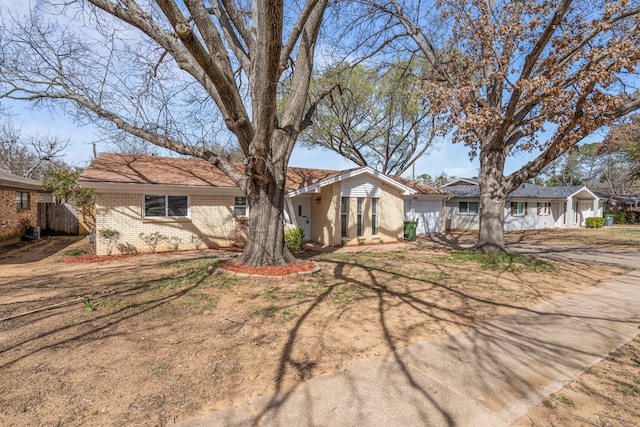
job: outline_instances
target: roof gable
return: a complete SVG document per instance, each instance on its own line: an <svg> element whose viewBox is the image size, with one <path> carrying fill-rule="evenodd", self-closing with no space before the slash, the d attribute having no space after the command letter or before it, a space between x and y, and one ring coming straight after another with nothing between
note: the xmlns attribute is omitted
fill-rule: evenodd
<svg viewBox="0 0 640 427"><path fill-rule="evenodd" d="M477 178L454 178L441 185L440 187L456 186L465 185L479 185L479 182Z"/></svg>

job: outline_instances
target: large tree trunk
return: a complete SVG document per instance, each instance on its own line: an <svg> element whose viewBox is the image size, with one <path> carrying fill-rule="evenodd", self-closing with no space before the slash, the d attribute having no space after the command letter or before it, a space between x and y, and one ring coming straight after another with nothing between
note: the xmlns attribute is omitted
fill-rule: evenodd
<svg viewBox="0 0 640 427"><path fill-rule="evenodd" d="M248 241L240 260L245 265L255 267L273 265L284 265L296 261L286 246L284 236L284 198L287 166L290 150L286 147L293 146L290 135L280 129L276 129L271 136L272 153L263 157L256 156L248 161L247 171L250 176L247 192L247 201L249 212L249 220Z"/></svg>
<svg viewBox="0 0 640 427"><path fill-rule="evenodd" d="M480 193L479 216L480 214L479 235L476 252L489 253L506 253L504 238L504 208L506 196L509 193L505 187L505 179L503 175L505 157L503 153L494 151L487 150L480 153L480 160L481 166L479 175Z"/></svg>
<svg viewBox="0 0 640 427"><path fill-rule="evenodd" d="M248 195L247 200L249 211L249 225L247 245L240 259L243 264L250 266L283 265L296 260L287 249L284 238L284 220L283 216L284 198L283 191L274 184L274 180L265 186L253 179L251 184L254 188Z"/></svg>

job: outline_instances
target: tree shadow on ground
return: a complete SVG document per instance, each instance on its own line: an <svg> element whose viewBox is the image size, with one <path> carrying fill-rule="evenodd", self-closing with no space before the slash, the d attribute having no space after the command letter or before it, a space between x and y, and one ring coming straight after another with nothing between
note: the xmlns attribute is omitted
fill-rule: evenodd
<svg viewBox="0 0 640 427"><path fill-rule="evenodd" d="M0 265L13 265L34 263L45 259L82 240L85 236L47 236L40 239L31 241L24 241L14 244L0 247Z"/></svg>
<svg viewBox="0 0 640 427"><path fill-rule="evenodd" d="M478 323L472 312L480 305L516 311L534 326L543 328L546 321L567 321L567 329L593 328L589 326L577 326L571 322L576 321L582 325L587 321L618 322L623 320L586 313L561 314L556 312L528 308L520 305L496 301L475 296L460 289L453 289L433 280L426 279L397 271L391 273L416 284L412 289L394 289L389 282L389 270L346 260L337 260L320 256L315 259L331 267L330 272L339 282L329 285L301 315L289 331L287 340L281 351L274 385L275 395L259 410L257 419L275 420L287 413L290 404L300 405L299 390L307 388L304 384L288 389L284 388L286 367L295 365L292 355L298 342L298 333L315 308L336 291L338 283L344 283L364 290L362 299L376 299L378 321L389 355L380 364L379 378L387 377L389 370L401 373L393 378L390 387L412 399L413 410L417 411L419 419L430 420L441 425L454 425L458 422L452 418L447 408L429 387L431 379L425 379L420 366L429 369L435 365L439 374L446 375L446 361L429 361L407 348L405 342L389 324L389 315L401 306L432 320L449 324L455 329L467 331L441 338L445 347L458 362L476 365L472 372L488 372L487 378L475 378L499 405L507 406L513 395L525 396L537 390L539 378L549 380L565 373L569 369L581 369L580 361L568 359L560 366L549 364L548 370L541 374L540 378L531 377L531 372L523 368L527 360L540 364L543 358L562 359L564 354L589 358L595 357L588 348L581 348L572 342L565 343L542 334L538 337L513 331L508 323ZM357 402L357 408L366 408L368 403L360 393L363 387L360 379L346 371L338 373L350 386L341 391L345 402ZM452 319L449 307L419 297L420 293L442 291L456 296L461 303ZM491 354L511 354L515 351L523 354L523 362L502 366L492 360ZM311 391L301 401L310 408L308 414L314 412L314 403ZM347 269L358 269L362 274L357 278ZM510 394L500 395L500 388L508 390ZM605 336L607 330L596 330L597 334ZM313 424L313 419L309 418L306 423ZM407 394L407 388L414 391Z"/></svg>

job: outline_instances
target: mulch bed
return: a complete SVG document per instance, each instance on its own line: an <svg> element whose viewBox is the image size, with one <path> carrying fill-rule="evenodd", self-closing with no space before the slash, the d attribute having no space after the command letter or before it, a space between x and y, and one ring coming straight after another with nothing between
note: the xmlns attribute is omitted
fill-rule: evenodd
<svg viewBox="0 0 640 427"><path fill-rule="evenodd" d="M278 266L251 267L231 261L229 261L219 266L219 268L237 273L241 273L254 275L275 276L283 276L300 273L312 270L315 266L315 263L308 261L291 263L286 265Z"/></svg>
<svg viewBox="0 0 640 427"><path fill-rule="evenodd" d="M87 255L71 256L63 258L62 261L65 263L73 264L74 263L86 263L99 262L119 259L132 257L142 255L142 252L137 254L130 254L108 255L99 256L95 255Z"/></svg>

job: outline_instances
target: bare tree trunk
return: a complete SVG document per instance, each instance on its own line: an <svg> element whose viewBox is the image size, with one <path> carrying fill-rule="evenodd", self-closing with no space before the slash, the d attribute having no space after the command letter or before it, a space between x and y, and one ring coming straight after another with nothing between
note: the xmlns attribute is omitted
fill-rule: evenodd
<svg viewBox="0 0 640 427"><path fill-rule="evenodd" d="M479 212L480 218L478 243L475 250L482 253L506 253L504 238L504 209L505 201L508 190L505 186L505 179L503 175L505 156L502 152L497 151L483 150L480 154L480 159L481 165L479 177L480 191L480 197Z"/></svg>
<svg viewBox="0 0 640 427"><path fill-rule="evenodd" d="M282 265L296 261L286 246L284 236L284 197L288 157L287 146L292 144L291 135L279 129L275 129L271 137L272 155L268 155L263 158L257 157L247 165L250 178L248 182L247 200L249 211L249 220L248 241L240 260L244 264L250 266Z"/></svg>
<svg viewBox="0 0 640 427"><path fill-rule="evenodd" d="M255 186L254 190L250 191L247 199L249 208L249 228L247 245L240 259L243 264L250 266L283 265L296 260L287 249L284 238L284 220L283 216L284 194L273 182L265 186L253 180L250 185Z"/></svg>

